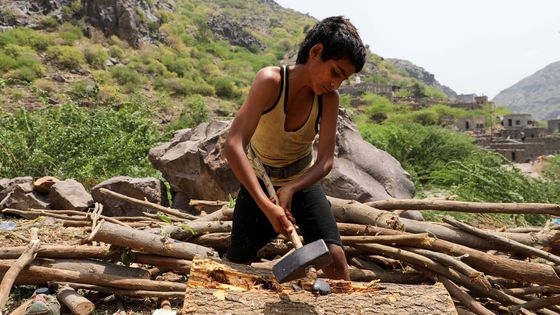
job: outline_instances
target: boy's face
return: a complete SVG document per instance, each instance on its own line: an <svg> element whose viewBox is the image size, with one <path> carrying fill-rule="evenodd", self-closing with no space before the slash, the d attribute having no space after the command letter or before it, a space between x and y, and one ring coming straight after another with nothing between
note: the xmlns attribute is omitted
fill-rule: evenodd
<svg viewBox="0 0 560 315"><path fill-rule="evenodd" d="M326 94L338 89L342 82L355 72L356 68L347 58L337 60L331 59L325 61L321 60L322 44L318 44L312 48L310 52L310 60L309 58L312 74L312 79L311 86L316 95Z"/></svg>

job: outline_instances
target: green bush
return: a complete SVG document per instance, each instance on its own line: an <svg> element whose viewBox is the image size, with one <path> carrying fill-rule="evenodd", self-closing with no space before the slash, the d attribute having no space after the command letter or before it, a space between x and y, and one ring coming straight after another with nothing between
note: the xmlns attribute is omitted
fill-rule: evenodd
<svg viewBox="0 0 560 315"><path fill-rule="evenodd" d="M42 32L33 30L28 28L18 28L11 29L0 33L0 48L5 46L11 44L22 46L27 46L39 51L43 51L49 46L53 44L54 42L53 36L50 34L46 34Z"/></svg>
<svg viewBox="0 0 560 315"><path fill-rule="evenodd" d="M64 44L68 45L72 45L74 42L83 38L83 32L81 28L77 26L73 25L69 23L65 23L59 28L58 33L59 37L64 41Z"/></svg>
<svg viewBox="0 0 560 315"><path fill-rule="evenodd" d="M145 82L145 78L139 73L135 70L130 67L126 66L116 66L111 69L111 74L113 78L115 78L120 85L125 87L129 91L133 91Z"/></svg>
<svg viewBox="0 0 560 315"><path fill-rule="evenodd" d="M206 105L202 96L198 95L194 95L189 97L184 104L180 117L169 126L169 130L177 130L187 128L195 127L201 123L208 121L208 109Z"/></svg>
<svg viewBox="0 0 560 315"><path fill-rule="evenodd" d="M47 56L57 64L60 68L68 70L78 70L85 61L84 55L82 53L79 49L71 46L52 46L47 49Z"/></svg>
<svg viewBox="0 0 560 315"><path fill-rule="evenodd" d="M212 83L213 83L215 90L217 96L223 98L230 99L238 97L240 94L236 88L234 80L230 77L225 76L227 77L221 77L214 79Z"/></svg>
<svg viewBox="0 0 560 315"><path fill-rule="evenodd" d="M125 55L125 54L124 50L120 47L116 45L111 45L110 50L110 55L115 58L122 59Z"/></svg>
<svg viewBox="0 0 560 315"><path fill-rule="evenodd" d="M104 69L106 61L109 59L109 55L105 52L105 50L103 46L96 44L98 45L92 45L87 47L84 51L84 55L87 62L93 67L97 69Z"/></svg>
<svg viewBox="0 0 560 315"><path fill-rule="evenodd" d="M45 69L35 52L23 49L21 52L17 52L17 56L11 56L5 55L0 51L0 72L6 73L4 77L20 81L30 82L45 75ZM11 54L15 54L12 50ZM13 45L12 48L17 46Z"/></svg>
<svg viewBox="0 0 560 315"><path fill-rule="evenodd" d="M29 112L24 109L14 113L0 113L0 138L4 139L0 144L0 178L12 178L18 176L43 176L47 174L63 178L74 178L90 187L112 176L124 175L136 177L155 176L157 172L150 164L147 158L148 150L162 140L162 135L158 132L156 124L150 119L151 113L143 103L126 103L118 109L102 108L91 110L68 104L60 107L49 107L40 112Z"/></svg>

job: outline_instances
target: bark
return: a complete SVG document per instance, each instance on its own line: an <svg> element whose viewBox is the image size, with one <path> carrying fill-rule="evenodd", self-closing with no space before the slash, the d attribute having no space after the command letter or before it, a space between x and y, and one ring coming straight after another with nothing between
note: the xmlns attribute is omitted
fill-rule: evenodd
<svg viewBox="0 0 560 315"><path fill-rule="evenodd" d="M2 213L14 214L18 215L27 219L34 219L40 216L47 216L66 221L87 221L91 225L91 217L89 213L74 211L68 210L64 212L66 213L61 213L62 210L53 210L31 209L26 210L8 209L10 208L2 210ZM106 221L121 225L130 227L130 225L113 218L101 215L98 217L106 220Z"/></svg>
<svg viewBox="0 0 560 315"><path fill-rule="evenodd" d="M383 289L375 292L351 293L334 293L324 296L317 296L305 291L295 292L285 295L263 290L257 290L241 292L220 290L204 288L188 288L185 293L185 300L183 308L183 314L302 314L443 314L456 314L455 308L448 294L442 286L382 284Z"/></svg>
<svg viewBox="0 0 560 315"><path fill-rule="evenodd" d="M398 230L402 230L403 226L398 217L390 212L379 210L365 205L355 201L351 201L332 197L328 197L328 199L331 204L332 210L335 217L339 222L352 223L356 223L374 225L380 227Z"/></svg>
<svg viewBox="0 0 560 315"><path fill-rule="evenodd" d="M103 242L145 252L164 256L188 259L192 259L196 255L204 257L217 257L217 253L213 249L194 244L179 241L147 232L121 226L103 221L98 227L98 229L90 238L95 241Z"/></svg>
<svg viewBox="0 0 560 315"><path fill-rule="evenodd" d="M274 279L270 271L232 263L221 264L210 260L194 259L188 283L189 287L186 291L183 314L210 314L214 313L249 314L289 314L312 313L347 314L349 309L354 313L381 313L385 311L391 314L413 314L417 312L422 312L444 314L455 314L453 304L449 296L441 286L380 284L374 285L337 280L329 280L333 293L327 296L316 296L306 291L293 291L287 286L281 287Z"/></svg>
<svg viewBox="0 0 560 315"><path fill-rule="evenodd" d="M222 208L211 213L197 218L193 221L199 222L212 221L228 221L232 219L233 217L233 209L226 206L223 206Z"/></svg>
<svg viewBox="0 0 560 315"><path fill-rule="evenodd" d="M169 214L174 215L181 218L190 219L195 219L198 217L182 212L179 210L166 207L148 201L144 201L121 194L112 191L104 188L100 188L100 192L102 193L129 203L147 208Z"/></svg>
<svg viewBox="0 0 560 315"><path fill-rule="evenodd" d="M139 289L135 290L120 289L116 288L97 285L86 284L78 283L66 283L64 284L76 289L83 289L95 291L109 294L113 294L117 296L124 296L141 298L150 297L180 298L184 297L184 291L152 291Z"/></svg>
<svg viewBox="0 0 560 315"><path fill-rule="evenodd" d="M76 271L82 273L93 273L119 276L129 278L146 279L150 279L150 275L148 271L144 269L128 267L114 264L108 262L96 260L76 259L59 259L55 260L49 259L37 259L31 265L59 269Z"/></svg>
<svg viewBox="0 0 560 315"><path fill-rule="evenodd" d="M116 261L121 261L120 253L110 251L108 246L96 246L56 245L42 245L36 256L46 258L63 259L65 258L70 259L79 257L84 258L92 258ZM165 267L167 270L171 270L179 273L186 274L190 273L191 260L179 259L148 254L132 251L133 262ZM15 259L21 255L26 247L7 247L5 248L0 248L0 259Z"/></svg>
<svg viewBox="0 0 560 315"><path fill-rule="evenodd" d="M349 269L350 273L350 277L352 281L365 281L367 282L377 280L382 282L406 284L420 284L433 283L424 274L418 273L409 273L394 271L387 271L376 265L366 260L357 257L353 257L348 260L348 263L360 269L351 268Z"/></svg>
<svg viewBox="0 0 560 315"><path fill-rule="evenodd" d="M488 254L468 247L452 243L444 240L433 239L429 242L407 241L403 241L401 245L422 248L434 251L445 253L452 256L461 256L463 262L476 269L488 275L493 275L518 281L524 283L536 283L546 285L560 285L560 279L553 268L548 265L515 260L500 256Z"/></svg>
<svg viewBox="0 0 560 315"><path fill-rule="evenodd" d="M554 296L538 299L522 304L511 307L511 310L514 314L520 311L521 309L534 310L540 309L545 307L554 306L560 304L560 295L554 295Z"/></svg>
<svg viewBox="0 0 560 315"><path fill-rule="evenodd" d="M530 247L513 240L499 236L494 233L487 232L458 221L450 217L444 219L444 221L460 229L489 240L494 243L502 245L507 247L516 252L525 254L529 256L537 256L548 260L553 262L558 265L560 264L560 257L536 248Z"/></svg>
<svg viewBox="0 0 560 315"><path fill-rule="evenodd" d="M390 244L396 241L401 240L414 240L421 241L424 239L429 239L428 234L413 234L393 235L371 236L341 236L341 240L343 244L352 244L371 243Z"/></svg>
<svg viewBox="0 0 560 315"><path fill-rule="evenodd" d="M32 240L28 245L26 249L16 261L12 264L8 266L8 270L3 274L2 280L0 284L0 312L3 310L8 299L12 286L17 278L19 274L22 270L26 266L35 258L35 254L38 249L40 244L38 240Z"/></svg>
<svg viewBox="0 0 560 315"><path fill-rule="evenodd" d="M43 284L51 281L62 282L71 282L100 285L117 288L128 289L132 289L171 291L180 291L186 288L185 284L166 281L156 281L145 279L134 279L111 275L87 273L82 273L75 271L51 268L39 266L29 266L22 270L16 279L16 283L21 284ZM0 263L0 274L3 274L13 262L2 260Z"/></svg>
<svg viewBox="0 0 560 315"><path fill-rule="evenodd" d="M495 314L486 308L481 304L475 300L468 294L450 280L442 276L438 276L438 280L443 283L443 284L448 291L450 295L459 301L460 303L468 308L478 315L491 315Z"/></svg>
<svg viewBox="0 0 560 315"><path fill-rule="evenodd" d="M497 213L520 214L541 214L558 215L560 212L560 205L556 204L534 203L495 203L473 202L467 202L444 200L430 200L408 199L393 199L387 200L372 201L365 204L378 209L389 210L433 210L452 211L476 213Z"/></svg>
<svg viewBox="0 0 560 315"><path fill-rule="evenodd" d="M87 299L76 292L73 288L69 287L64 287L58 291L57 295L57 299L61 302L68 307L72 314L85 315L89 314L95 310L95 305Z"/></svg>
<svg viewBox="0 0 560 315"><path fill-rule="evenodd" d="M223 253L228 249L231 237L231 233L213 233L209 234L206 234L194 237L189 240L189 242L210 248L212 248L219 252Z"/></svg>
<svg viewBox="0 0 560 315"><path fill-rule="evenodd" d="M174 239L186 241L193 237L208 233L231 232L232 225L232 221L196 221L196 220L184 224L180 226L174 225L168 225L161 228L161 232L165 235L169 235L170 237Z"/></svg>

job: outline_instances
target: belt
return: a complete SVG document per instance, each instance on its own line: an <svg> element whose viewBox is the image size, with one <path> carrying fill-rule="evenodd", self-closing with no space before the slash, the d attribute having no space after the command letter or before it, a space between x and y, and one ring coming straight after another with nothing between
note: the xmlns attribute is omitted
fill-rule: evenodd
<svg viewBox="0 0 560 315"><path fill-rule="evenodd" d="M304 157L284 167L274 167L267 165L263 164L264 168L269 176L275 178L288 178L292 176L296 175L306 168L312 161L312 154L310 153Z"/></svg>

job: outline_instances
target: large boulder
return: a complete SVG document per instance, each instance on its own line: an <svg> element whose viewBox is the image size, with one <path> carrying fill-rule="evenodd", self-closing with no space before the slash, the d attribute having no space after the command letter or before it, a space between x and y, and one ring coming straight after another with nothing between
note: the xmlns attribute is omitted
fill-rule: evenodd
<svg viewBox="0 0 560 315"><path fill-rule="evenodd" d="M150 150L149 158L155 168L161 171L174 192L186 194L190 199L219 200L227 200L228 195L236 196L239 185L225 158L221 154L230 123L221 121L202 124L193 129L179 130L171 141ZM344 112L340 113L338 125L335 158L333 170L322 182L325 192L329 195L340 198L357 200L363 202L382 199L399 198L411 198L414 193L414 186L408 173L403 169L398 161L385 152L376 148L363 140L355 126Z"/></svg>
<svg viewBox="0 0 560 315"><path fill-rule="evenodd" d="M23 182L25 183L16 184L10 188L10 192L0 201L0 209L5 208L9 208L23 210L27 210L31 208L36 209L47 209L50 204L47 196L42 194L38 192L33 191L33 185L29 182Z"/></svg>
<svg viewBox="0 0 560 315"><path fill-rule="evenodd" d="M398 161L386 152L377 148L364 140L361 136L355 125L345 113L341 112L338 118L335 154L335 159L332 171L322 180L322 185L327 195L339 198L355 200L361 202L397 198L412 198L415 189L410 174L403 169Z"/></svg>
<svg viewBox="0 0 560 315"><path fill-rule="evenodd" d="M219 121L214 121L209 123L203 123L195 128L181 130L177 132L172 140L150 150L149 157L152 164L156 169L160 170L165 178L170 184L173 194L182 193L192 199L219 200L227 200L229 194L236 195L239 185L225 158L220 154L229 129L229 122Z"/></svg>
<svg viewBox="0 0 560 315"><path fill-rule="evenodd" d="M159 179L151 177L143 178L133 178L125 176L118 176L105 181L95 186L92 190L92 196L95 202L98 202L104 205L103 214L109 216L142 216L145 211L151 212L144 207L136 206L116 198L101 193L99 188L104 188L127 196L141 200L145 199L150 202L165 206L169 206L167 195L167 190L165 186Z"/></svg>
<svg viewBox="0 0 560 315"><path fill-rule="evenodd" d="M59 210L75 210L84 211L93 205L93 200L90 194L86 190L82 184L73 179L67 179L69 180L60 181L52 185L49 191L49 198L51 201L53 208Z"/></svg>

